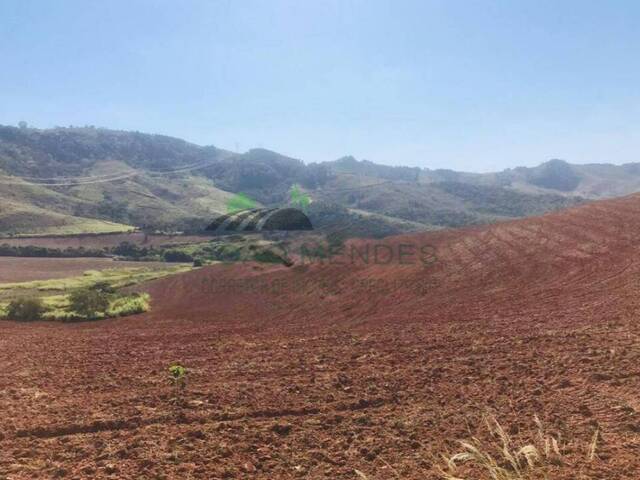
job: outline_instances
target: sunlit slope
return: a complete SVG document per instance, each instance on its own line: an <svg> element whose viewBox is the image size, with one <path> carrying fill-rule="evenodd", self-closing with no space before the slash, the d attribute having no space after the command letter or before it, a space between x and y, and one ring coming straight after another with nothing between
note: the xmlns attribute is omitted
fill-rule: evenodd
<svg viewBox="0 0 640 480"><path fill-rule="evenodd" d="M207 178L190 175L147 175L143 173L131 177L109 182L101 181L103 176L132 171L120 162L106 162L98 168L88 170L87 174L98 181L89 181L85 184L68 186L50 186L6 175L0 176L0 197L2 201L0 208L0 234L38 234L103 233L129 230L131 225L175 229L190 227L204 227L216 215L225 211L227 201L233 195L216 188Z"/></svg>
<svg viewBox="0 0 640 480"><path fill-rule="evenodd" d="M94 219L60 213L47 209L19 202L4 201L0 209L0 232L4 235L66 235L86 233L106 233L125 232L134 230L133 226L98 219Z"/></svg>
<svg viewBox="0 0 640 480"><path fill-rule="evenodd" d="M213 182L201 173L211 162L225 158L226 152L210 147L200 147L180 140L162 136L88 128L43 130L0 127L0 198L3 204L12 204L11 211L6 207L4 213L7 221L0 222L0 234L19 233L39 233L50 224L54 226L76 225L70 230L92 232L105 231L95 225L103 222L169 230L198 229L207 225L213 216L225 211L226 202L233 194L216 187ZM62 220L61 216L78 218Z"/></svg>

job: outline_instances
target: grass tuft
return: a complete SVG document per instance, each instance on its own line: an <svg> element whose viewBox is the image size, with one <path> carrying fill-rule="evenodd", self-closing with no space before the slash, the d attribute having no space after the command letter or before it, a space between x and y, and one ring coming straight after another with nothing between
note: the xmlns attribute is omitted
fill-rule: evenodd
<svg viewBox="0 0 640 480"><path fill-rule="evenodd" d="M588 456L588 459L591 463L596 457L596 452L600 433L599 429L596 429L593 436L591 441L590 444Z"/></svg>
<svg viewBox="0 0 640 480"><path fill-rule="evenodd" d="M538 430L536 438L529 443L519 446L515 445L511 438L497 420L491 416L485 416L484 420L493 441L489 443L483 443L475 438L469 441L459 441L461 451L449 456L443 456L444 465L437 467L438 472L444 480L467 480L471 478L479 480L528 480L540 477L548 466L562 464L562 456L557 439L546 433L541 422L538 417L534 417Z"/></svg>

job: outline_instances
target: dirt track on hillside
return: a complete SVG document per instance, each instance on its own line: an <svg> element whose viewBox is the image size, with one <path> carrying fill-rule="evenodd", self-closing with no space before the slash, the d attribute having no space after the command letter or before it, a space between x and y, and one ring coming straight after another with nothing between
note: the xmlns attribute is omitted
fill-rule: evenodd
<svg viewBox="0 0 640 480"><path fill-rule="evenodd" d="M640 195L580 207L564 212L492 226L395 238L384 243L392 248L416 251L426 245L435 249L438 261L364 262L269 268L254 265L216 266L157 281L146 287L153 294L153 311L141 316L75 325L0 323L0 404L5 412L0 424L0 473L11 479L50 478L163 478L354 479L356 468L372 479L432 479L434 457L457 448L456 440L474 435L485 439L481 417L486 411L496 415L517 442L535 436L534 413L539 416L550 433L559 438L566 464L553 468L549 479L634 479L640 477L640 326L638 322L640 261ZM174 406L165 368L178 360L190 369L183 407ZM596 429L601 433L595 461L586 461L588 446ZM354 242L360 253L370 242Z"/></svg>

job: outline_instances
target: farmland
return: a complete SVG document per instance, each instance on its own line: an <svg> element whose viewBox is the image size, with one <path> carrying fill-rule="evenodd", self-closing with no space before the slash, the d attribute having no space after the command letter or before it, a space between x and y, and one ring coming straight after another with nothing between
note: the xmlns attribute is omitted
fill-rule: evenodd
<svg viewBox="0 0 640 480"><path fill-rule="evenodd" d="M630 196L538 217L490 226L390 238L379 243L398 250L400 245L429 246L437 252L437 262L329 262L291 267L250 264L215 265L135 287L150 293L155 306L145 315L79 324L33 324L1 323L0 360L6 367L0 374L0 404L3 409L0 469L13 479L64 477L119 478L358 478L355 469L370 478L434 479L442 455L459 451L458 440L474 437L489 442L482 416L490 413L504 425L515 444L523 444L538 435L534 415L559 444L560 457L541 469L554 479L598 478L630 479L639 468L639 341L637 279L640 274L639 196ZM189 369L182 402L177 404L166 367L178 361ZM372 241L356 240L350 244L362 249Z"/></svg>
<svg viewBox="0 0 640 480"><path fill-rule="evenodd" d="M381 1L25 1L0 1L0 106L0 480L640 480L640 96L640 2Z"/></svg>

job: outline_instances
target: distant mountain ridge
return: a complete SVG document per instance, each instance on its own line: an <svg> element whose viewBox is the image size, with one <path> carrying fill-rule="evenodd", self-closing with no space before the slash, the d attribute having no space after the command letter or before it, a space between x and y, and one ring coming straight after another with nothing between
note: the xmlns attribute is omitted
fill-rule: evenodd
<svg viewBox="0 0 640 480"><path fill-rule="evenodd" d="M519 167L491 173L480 173L459 172L448 170L423 170L422 177L425 181L452 181L475 184L501 186L528 193L534 192L578 196L588 199L603 199L626 195L640 191L640 163L629 163L620 165L608 164L572 164L560 159L552 159L534 167Z"/></svg>
<svg viewBox="0 0 640 480"><path fill-rule="evenodd" d="M612 197L640 191L640 164L614 165L573 165L561 160L553 160L533 168L521 167L485 174L381 165L351 157L311 164L264 149L253 149L241 154L209 146L200 146L172 137L89 127L40 129L0 126L0 234L53 233L74 233L78 231L110 231L135 227L151 229L197 231L204 229L215 215L224 213L229 200L235 193L243 193L265 206L287 204L292 186L297 185L313 199L308 214L317 228L360 236L383 236L403 232L477 224L542 213L573 205L587 199Z"/></svg>

